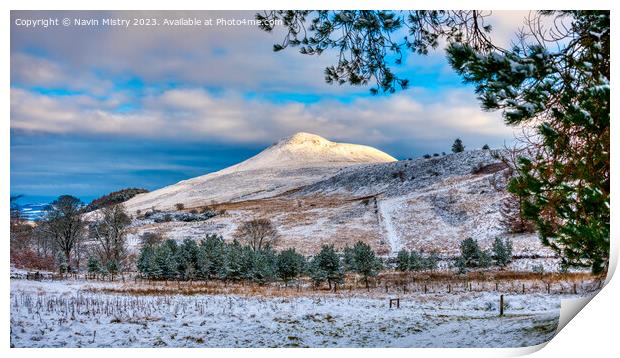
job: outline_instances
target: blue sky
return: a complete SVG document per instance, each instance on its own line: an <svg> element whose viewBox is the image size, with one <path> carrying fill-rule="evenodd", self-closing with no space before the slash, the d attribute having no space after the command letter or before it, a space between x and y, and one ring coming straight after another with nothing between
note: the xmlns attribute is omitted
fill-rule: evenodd
<svg viewBox="0 0 620 358"><path fill-rule="evenodd" d="M280 32L269 34L248 26L231 27L137 28L71 27L27 28L15 25L17 19L57 18L154 17L253 18L253 12L147 12L33 12L13 11L11 33L11 194L24 194L33 201L44 200L63 194L77 195L86 201L109 192L127 187L157 188L235 164L281 138L299 131L316 133L331 140L371 145L401 159L434 152L448 151L454 138L461 137L468 148L479 148L486 143L496 148L513 139L512 129L505 126L499 113L482 113L471 88L462 84L448 65L441 49L427 56L410 55L404 64L394 69L411 80L411 89L388 96L370 96L368 87L331 86L324 83L323 69L335 60L333 52L317 57L302 56L295 49L272 53L272 44L282 39ZM523 17L524 13L494 13L492 19L499 41L507 41Z"/></svg>

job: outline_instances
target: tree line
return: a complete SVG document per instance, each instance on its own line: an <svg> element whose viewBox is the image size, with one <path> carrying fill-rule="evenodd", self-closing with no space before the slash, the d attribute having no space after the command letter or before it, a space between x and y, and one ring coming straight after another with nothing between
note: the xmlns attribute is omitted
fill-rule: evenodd
<svg viewBox="0 0 620 358"><path fill-rule="evenodd" d="M87 260L88 269L93 270L96 265L100 266L99 272L109 272L113 274L122 271L129 263L129 254L126 248L126 237L131 221L122 204L112 204L101 207L95 212L85 215L87 206L76 197L63 194L46 207L43 219L35 223L31 223L22 218L18 206L11 206L11 262L20 266L45 270L57 270L62 273L77 273Z"/></svg>
<svg viewBox="0 0 620 358"><path fill-rule="evenodd" d="M401 250L395 259L382 260L367 243L360 241L339 251L332 245L323 245L316 255L305 257L292 248L280 251L275 250L280 235L270 220L262 218L244 221L236 229L233 242L225 242L221 236L210 234L198 242L188 239L180 243L166 239L157 233L147 232L140 236L141 249L137 258L131 257L127 249L126 239L131 221L122 204L115 204L101 208L86 218L81 210L83 206L77 198L70 196L61 196L48 207L46 219L34 226L24 224L12 211L11 230L11 253L27 245L14 245L14 236L47 237L45 248L55 255L53 266L62 273L79 271L85 260L88 273L93 276L108 275L113 276L132 268L134 261L140 274L151 280L190 280L194 279L255 282L264 283L280 280L286 284L302 276L309 277L316 286L326 283L330 289L336 289L343 281L345 273L349 272L361 275L367 288L370 279L386 268L393 267L400 271L425 271L437 269L440 259L436 251L426 254L422 252ZM461 255L451 265L463 274L467 269L486 268L494 264L504 268L512 259L512 241L496 238L490 250L482 250L475 239L468 238L460 244Z"/></svg>
<svg viewBox="0 0 620 358"><path fill-rule="evenodd" d="M208 234L198 242L187 238L180 244L173 240L160 238L156 241L150 240L143 241L137 264L138 271L146 278L154 280L218 280L234 282L247 281L263 284L280 280L286 284L302 276L308 276L316 287L327 282L329 289L336 290L338 285L343 283L345 273L349 272L361 275L367 288L369 285L369 278L376 276L383 267L383 263L368 244L359 241L352 247L346 247L340 252L335 249L333 245L323 245L316 255L307 257L299 253L293 248L277 251L268 244L258 248L253 237L248 237L245 244L235 239L227 244L220 235Z"/></svg>

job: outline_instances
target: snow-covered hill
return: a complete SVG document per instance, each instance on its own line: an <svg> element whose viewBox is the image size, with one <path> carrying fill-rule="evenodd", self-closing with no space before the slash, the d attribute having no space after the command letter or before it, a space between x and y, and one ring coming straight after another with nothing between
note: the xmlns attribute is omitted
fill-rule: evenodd
<svg viewBox="0 0 620 358"><path fill-rule="evenodd" d="M227 202L271 197L316 182L334 175L342 168L359 164L392 162L397 160L378 149L361 145L332 142L317 135L302 132L282 139L255 156L235 165L216 172L194 178L148 193L138 195L125 203L129 212L144 211L153 208L164 210L173 209L178 202L189 208Z"/></svg>
<svg viewBox="0 0 620 358"><path fill-rule="evenodd" d="M499 223L501 202L506 198L506 167L487 150L469 151L424 159L396 161L391 156L370 147L334 143L313 134L299 133L281 140L248 160L215 173L187 180L153 192L136 196L125 204L132 213L139 209L144 213L154 207L160 210L173 210L176 203L183 203L186 211L208 205L220 214L207 220L189 222L175 221L157 223L147 219L136 221L132 243L144 231L159 231L174 239L203 238L206 233L218 233L230 241L239 223L252 218L267 218L275 224L280 234L279 249L293 247L305 254L313 254L324 244L332 244L339 248L360 240L370 244L380 255L393 255L401 248L438 252L445 257L457 255L461 241L468 237L476 238L484 248L488 248L496 236L513 238L515 254L532 257L553 255L550 251L542 247L535 234L509 235ZM533 261L522 260L513 264L527 270Z"/></svg>
<svg viewBox="0 0 620 358"><path fill-rule="evenodd" d="M336 143L314 134L300 132L282 139L253 157L247 160L218 172L219 175L237 173L243 171L273 168L299 168L333 166L346 166L357 163L376 163L397 161L393 157L379 150L368 146L344 143Z"/></svg>

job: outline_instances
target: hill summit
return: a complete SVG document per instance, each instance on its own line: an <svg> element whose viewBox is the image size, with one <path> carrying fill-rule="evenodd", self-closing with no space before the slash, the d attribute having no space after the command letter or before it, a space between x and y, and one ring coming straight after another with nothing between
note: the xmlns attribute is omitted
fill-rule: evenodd
<svg viewBox="0 0 620 358"><path fill-rule="evenodd" d="M186 207L204 206L209 204L269 197L323 180L336 174L341 168L356 165L395 162L395 158L377 149L363 145L333 142L314 134L300 132L283 138L254 156L240 163L213 173L185 180L152 192L138 195L125 203L129 211L144 210L152 208L173 209L176 203L182 203Z"/></svg>
<svg viewBox="0 0 620 358"><path fill-rule="evenodd" d="M343 165L359 163L379 163L397 161L393 157L377 149L363 145L332 142L318 135L303 132L299 132L293 135L283 138L258 154L238 164L217 172L221 174L249 170L286 167L291 168Z"/></svg>

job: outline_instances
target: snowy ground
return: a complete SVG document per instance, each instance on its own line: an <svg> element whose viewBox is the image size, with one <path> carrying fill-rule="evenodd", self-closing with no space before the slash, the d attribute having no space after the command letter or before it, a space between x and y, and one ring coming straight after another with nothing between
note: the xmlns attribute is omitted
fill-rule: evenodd
<svg viewBox="0 0 620 358"><path fill-rule="evenodd" d="M246 297L219 295L173 296L138 296L95 293L86 289L94 284L81 282L42 282L11 280L11 345L18 347L298 347L512 347L536 345L553 338L559 315L560 299L568 296L532 294L506 296L506 317L498 317L498 294L494 292L472 292L453 294L420 294L401 296L401 309L389 308L387 299L327 295L306 297ZM112 283L99 283L104 287Z"/></svg>

